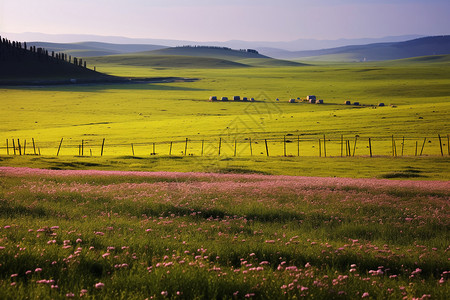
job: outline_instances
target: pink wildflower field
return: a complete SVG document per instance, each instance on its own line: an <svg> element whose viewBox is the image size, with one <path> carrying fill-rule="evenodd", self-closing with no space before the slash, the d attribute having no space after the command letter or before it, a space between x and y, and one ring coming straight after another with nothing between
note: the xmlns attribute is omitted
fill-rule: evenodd
<svg viewBox="0 0 450 300"><path fill-rule="evenodd" d="M40 169L0 167L0 299L46 298L53 299L78 298L109 299L293 299L302 298L335 299L449 299L450 252L450 183L446 181L416 181L377 179L363 179L197 173L44 170Z"/></svg>

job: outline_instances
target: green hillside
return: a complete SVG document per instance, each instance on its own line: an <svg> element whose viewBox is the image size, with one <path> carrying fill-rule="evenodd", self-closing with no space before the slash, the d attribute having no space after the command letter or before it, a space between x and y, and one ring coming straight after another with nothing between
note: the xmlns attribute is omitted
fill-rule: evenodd
<svg viewBox="0 0 450 300"><path fill-rule="evenodd" d="M95 42L66 43L34 42L29 43L29 45L39 48L39 47L44 48L50 51L60 52L69 55L81 57L102 56L108 55L123 54L155 50L165 48L165 46L156 45L138 44L118 44Z"/></svg>
<svg viewBox="0 0 450 300"><path fill-rule="evenodd" d="M229 48L221 47L208 47L204 46L200 47L194 47L188 46L184 47L176 47L144 52L135 54L140 55L164 55L162 56L171 55L193 56L223 59L234 61L243 59L254 58L269 58L268 56L262 55L258 53L250 52L246 50L234 50Z"/></svg>
<svg viewBox="0 0 450 300"><path fill-rule="evenodd" d="M191 67L200 68L236 68L249 67L249 65L223 59L215 58L173 55L144 55L130 54L128 55L115 55L99 57L90 57L86 60L91 64L111 64L146 67L161 68L193 68Z"/></svg>
<svg viewBox="0 0 450 300"><path fill-rule="evenodd" d="M233 50L228 48L208 47L176 47L158 50L119 55L112 55L100 57L89 57L88 60L90 64L113 64L135 66L140 66L158 68L231 68L254 67L271 67L294 66L304 65L296 62L274 59L260 54L256 52L250 52L247 50Z"/></svg>

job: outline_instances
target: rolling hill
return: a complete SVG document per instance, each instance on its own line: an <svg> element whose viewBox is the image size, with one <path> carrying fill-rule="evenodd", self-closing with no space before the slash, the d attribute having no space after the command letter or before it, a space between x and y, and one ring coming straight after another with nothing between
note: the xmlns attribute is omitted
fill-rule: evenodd
<svg viewBox="0 0 450 300"><path fill-rule="evenodd" d="M261 49L263 52L277 58L288 59L294 59L314 61L376 61L402 59L414 57L434 55L441 55L450 54L450 36L442 36L426 37L402 42L384 43L379 43L363 45L348 46L328 49L305 51L287 51L278 49L268 48Z"/></svg>
<svg viewBox="0 0 450 300"><path fill-rule="evenodd" d="M41 47L52 51L64 53L70 55L81 57L103 56L108 55L122 54L155 50L165 48L166 46L143 44L116 44L97 42L64 43L31 42L30 41L29 45L37 47Z"/></svg>
<svg viewBox="0 0 450 300"><path fill-rule="evenodd" d="M201 46L196 47L190 46L167 48L156 50L120 55L113 55L98 57L92 57L88 58L89 62L94 64L103 63L108 63L126 65L155 67L156 68L232 68L261 66L265 67L288 66L301 66L305 64L295 62L275 59L261 54L253 50L234 50L229 48Z"/></svg>

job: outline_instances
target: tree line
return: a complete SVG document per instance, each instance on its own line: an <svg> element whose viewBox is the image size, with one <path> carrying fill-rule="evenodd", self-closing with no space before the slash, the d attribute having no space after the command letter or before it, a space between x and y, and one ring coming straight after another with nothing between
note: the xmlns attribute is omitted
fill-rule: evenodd
<svg viewBox="0 0 450 300"><path fill-rule="evenodd" d="M69 63L77 66L86 68L86 61L83 61L81 58L73 57L64 53L60 53L53 51L50 52L44 48L34 46L30 45L29 48L26 42L11 41L7 39L0 36L0 61L11 60L13 59L19 61L24 58L28 58L33 57L38 59L56 63Z"/></svg>

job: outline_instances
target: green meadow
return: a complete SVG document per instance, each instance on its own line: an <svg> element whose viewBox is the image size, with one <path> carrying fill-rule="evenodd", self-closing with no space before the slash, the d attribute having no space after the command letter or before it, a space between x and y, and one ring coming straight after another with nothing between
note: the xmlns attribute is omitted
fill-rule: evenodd
<svg viewBox="0 0 450 300"><path fill-rule="evenodd" d="M430 57L388 62L295 64L268 59L232 59L131 55L89 59L89 64L108 74L130 77L182 77L196 80L153 83L0 87L0 299L298 299L447 299L449 294L449 156L450 66L448 56ZM255 98L255 102L231 101L208 102L209 96L237 96ZM325 104L287 103L290 98L300 98L315 94ZM344 101L359 102L360 106L344 105Z"/></svg>
<svg viewBox="0 0 450 300"><path fill-rule="evenodd" d="M266 59L248 59L222 60L222 64L208 64L208 60L220 59L181 56L170 59L165 56L128 55L93 58L88 59L88 65L111 75L134 77L181 77L198 79L191 82L43 86L29 87L0 87L1 108L0 115L0 155L7 155L6 140L19 139L23 146L26 139L26 154L35 154L30 141L35 140L36 152L46 156L55 156L61 139L64 139L59 156L69 160L80 155L79 145L83 143L83 156L100 156L102 140L105 138L104 157L134 156L149 158L154 152L161 162L164 156L194 156L200 161L239 157L243 161L236 166L251 170L252 161L259 158L276 162L285 154L293 160L292 167L302 159L327 155L326 165L334 163L330 157L352 155L366 157L370 155L368 139L371 138L373 156L391 157L396 154L405 162L399 168L422 166L426 156L433 156L434 164L447 165L447 157L441 158L441 144L443 156L448 156L450 65L448 56L428 57L387 62L343 63L312 63L293 65L281 61ZM228 97L236 96L255 98L257 102L208 102L209 96ZM324 101L323 105L304 103L287 103L290 98L300 98L313 94ZM266 173L294 173L281 168L275 171L267 163ZM16 159L2 160L1 164L24 164L23 160ZM176 165L168 158L167 167L176 170ZM360 106L344 105L347 100L360 103ZM447 178L445 170L432 178ZM264 172L264 166L257 166L258 171ZM396 144L393 151L392 135ZM25 164L34 164L30 158ZM422 153L422 160L415 156ZM222 148L219 158L219 142ZM382 102L387 106L377 107ZM266 158L268 149L271 158ZM321 174L326 175L326 167Z"/></svg>

